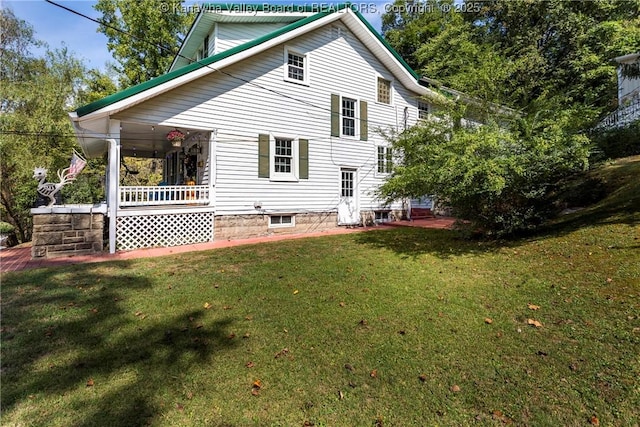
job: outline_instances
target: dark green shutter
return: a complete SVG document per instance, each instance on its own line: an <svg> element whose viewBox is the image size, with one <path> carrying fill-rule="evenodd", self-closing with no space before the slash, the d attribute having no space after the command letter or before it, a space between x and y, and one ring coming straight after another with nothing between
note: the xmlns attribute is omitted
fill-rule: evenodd
<svg viewBox="0 0 640 427"><path fill-rule="evenodd" d="M340 96L332 93L331 98L331 136L338 137L340 136Z"/></svg>
<svg viewBox="0 0 640 427"><path fill-rule="evenodd" d="M269 151L270 142L270 138L268 134L259 134L259 155L258 176L261 178L270 178L270 155Z"/></svg>
<svg viewBox="0 0 640 427"><path fill-rule="evenodd" d="M366 101L360 101L360 140L364 141L368 141L368 107Z"/></svg>
<svg viewBox="0 0 640 427"><path fill-rule="evenodd" d="M299 179L308 179L309 177L309 143L308 139L299 139Z"/></svg>

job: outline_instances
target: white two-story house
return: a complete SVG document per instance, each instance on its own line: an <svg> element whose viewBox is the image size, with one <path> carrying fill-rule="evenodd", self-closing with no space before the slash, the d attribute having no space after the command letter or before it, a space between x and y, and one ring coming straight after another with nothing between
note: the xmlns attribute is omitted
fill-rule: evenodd
<svg viewBox="0 0 640 427"><path fill-rule="evenodd" d="M80 144L88 157L108 155L107 194L110 250L177 245L282 232L314 231L399 217L408 206L405 200L387 206L373 194L391 170L394 155L379 129L400 131L415 124L429 109L427 98L439 96L419 83L418 76L355 9L348 5L320 10L307 7L251 5L251 10L213 5L201 9L168 73L77 109L70 114ZM163 181L156 186L121 186L121 158L132 155L163 160ZM184 138L168 141L175 134Z"/></svg>

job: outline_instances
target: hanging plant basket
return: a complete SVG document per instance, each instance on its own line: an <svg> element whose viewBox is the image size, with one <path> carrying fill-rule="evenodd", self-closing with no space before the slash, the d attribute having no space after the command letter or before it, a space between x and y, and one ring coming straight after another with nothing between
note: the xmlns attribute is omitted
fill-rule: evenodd
<svg viewBox="0 0 640 427"><path fill-rule="evenodd" d="M181 147L182 144L185 138L185 134L180 131L176 129L169 132L166 137L168 141L172 144L173 147L177 148Z"/></svg>

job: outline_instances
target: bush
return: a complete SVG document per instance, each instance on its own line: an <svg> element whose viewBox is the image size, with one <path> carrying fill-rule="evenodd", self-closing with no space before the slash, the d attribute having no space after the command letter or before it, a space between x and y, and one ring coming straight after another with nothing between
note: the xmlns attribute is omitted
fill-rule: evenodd
<svg viewBox="0 0 640 427"><path fill-rule="evenodd" d="M622 128L598 130L592 132L590 136L593 146L593 156L595 160L602 160L626 157L634 155L640 154L640 120Z"/></svg>
<svg viewBox="0 0 640 427"><path fill-rule="evenodd" d="M426 122L407 131L393 140L394 147L403 157L402 161L379 191L378 195L388 201L400 198L430 195L450 206L454 214L473 232L480 232L489 237L506 237L535 229L557 213L559 207L552 202L561 181L578 171L585 170L588 165L588 139L584 136L567 133L567 118L555 117L548 121L539 121L535 126L521 123L511 131L493 124L476 128L464 127L452 129L445 120Z"/></svg>
<svg viewBox="0 0 640 427"><path fill-rule="evenodd" d="M6 222L0 221L0 234L9 234L14 232L15 231L15 227L12 225Z"/></svg>

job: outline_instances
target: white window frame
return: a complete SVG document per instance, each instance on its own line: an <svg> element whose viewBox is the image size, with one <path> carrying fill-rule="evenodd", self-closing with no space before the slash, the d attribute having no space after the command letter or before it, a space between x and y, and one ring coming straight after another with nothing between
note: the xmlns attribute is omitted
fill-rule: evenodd
<svg viewBox="0 0 640 427"><path fill-rule="evenodd" d="M429 118L432 113L432 109L431 104L425 101L421 100L417 100L417 119L420 120L425 120ZM421 117L421 113L426 113L425 117ZM420 107L423 106L427 106L426 110Z"/></svg>
<svg viewBox="0 0 640 427"><path fill-rule="evenodd" d="M268 228L288 228L295 227L295 215L291 214L271 214L273 215L269 215L269 223ZM285 217L290 217L292 222L288 223L282 223L282 218ZM273 218L279 218L279 222L277 223L273 223Z"/></svg>
<svg viewBox="0 0 640 427"><path fill-rule="evenodd" d="M295 49L285 45L284 50L284 72L283 76L285 81L302 85L309 86L310 55L307 53L303 53ZM303 72L303 79L301 80L289 77L289 54L295 55L303 58L304 63L302 68Z"/></svg>
<svg viewBox="0 0 640 427"><path fill-rule="evenodd" d="M393 80L385 77L381 75L377 75L375 81L376 99L376 103L382 105L394 105L394 99ZM379 97L380 92L379 91L379 84L380 80L383 80L389 82L389 103L382 102Z"/></svg>
<svg viewBox="0 0 640 427"><path fill-rule="evenodd" d="M353 139L359 139L360 135L360 99L356 97L347 95L340 95L339 111L340 115L340 133L341 137ZM345 117L343 113L343 100L346 98L354 101L354 117L347 117L354 120L354 135L345 134L344 129L345 129L344 122Z"/></svg>
<svg viewBox="0 0 640 427"><path fill-rule="evenodd" d="M384 145L377 145L376 148L376 164L375 168L376 172L376 176L386 176L392 173L388 171L389 167L388 163L390 162L392 168L394 161L393 156L393 152L392 147ZM380 163L379 161L380 149L384 149L383 167L383 171L379 170ZM391 159L389 159L389 151L391 151Z"/></svg>
<svg viewBox="0 0 640 427"><path fill-rule="evenodd" d="M269 176L271 181L282 181L295 182L299 181L299 177L298 173L299 169L299 138L296 136L277 134L278 135L270 134L270 157L269 162L270 172ZM276 140L286 140L291 141L291 171L284 173L275 171L276 163L276 157L282 157L276 155Z"/></svg>

